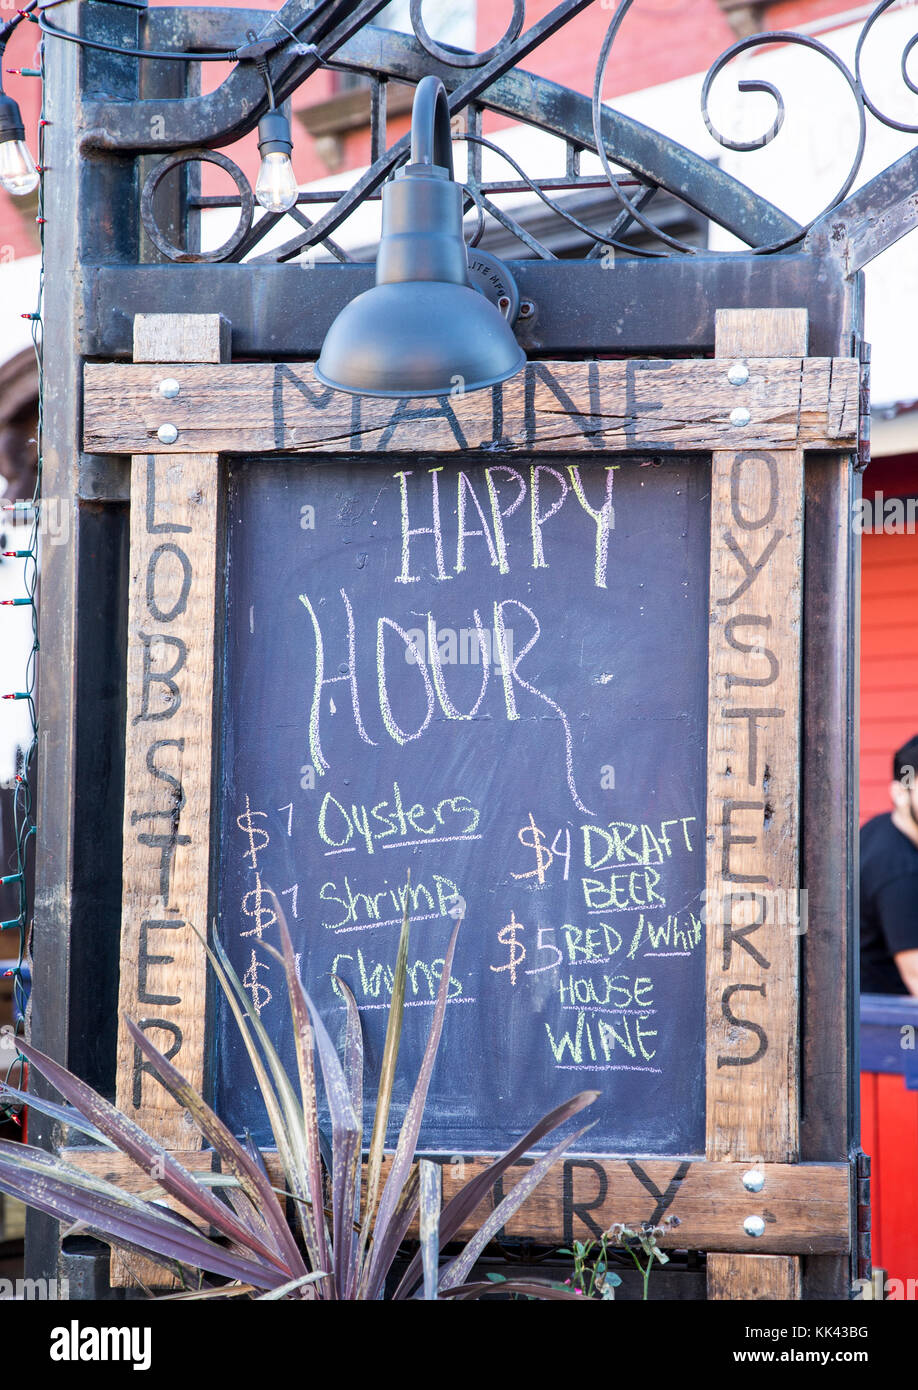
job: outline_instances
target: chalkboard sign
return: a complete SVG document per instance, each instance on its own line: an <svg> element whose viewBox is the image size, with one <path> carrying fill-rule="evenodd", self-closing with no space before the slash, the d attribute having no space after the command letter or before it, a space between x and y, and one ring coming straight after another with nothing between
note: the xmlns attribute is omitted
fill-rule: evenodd
<svg viewBox="0 0 918 1390"><path fill-rule="evenodd" d="M845 1118L833 1051L813 1028L802 1047L798 1010L821 1022L841 932L832 857L823 854L825 749L844 745L842 710L825 706L846 660L835 583L848 451L858 440L858 361L808 357L805 310L718 308L715 358L536 361L502 387L423 404L345 397L316 383L309 362L229 362L218 316L137 316L134 362L85 365L84 448L132 455L120 1006L236 1129L254 1133L278 1182L277 1154L231 1022L212 993L198 927L213 922L268 1030L295 1068L283 979L267 948L278 940L271 889L292 927L302 975L334 1034L344 1021L335 975L355 991L366 1035L369 1086L377 1075L403 905L413 920L396 1108L404 1107L418 1066L454 915L465 913L420 1147L439 1158L444 1200L551 1106L586 1087L600 1092L589 1137L548 1176L507 1227L510 1234L564 1246L621 1222L679 1220L662 1242L706 1251L710 1296L800 1297L802 1255L844 1255L852 1249L852 1169L846 1153L826 1160L815 1117ZM196 1173L213 1160L122 1024L117 1055L116 1102ZM75 1162L111 1181L119 1160L105 1150L67 1150ZM797 907L802 829L809 867L810 925ZM161 381L178 385L167 406L178 438L163 444ZM800 1076L809 1077L808 1138L801 1136ZM808 723L800 705L806 639Z"/></svg>
<svg viewBox="0 0 918 1390"><path fill-rule="evenodd" d="M707 643L710 466L707 460L595 461L460 464L427 460L233 462L229 482L218 932L263 1021L293 1070L295 1062L282 969L264 948L279 941L269 888L277 894L289 922L304 979L333 1033L345 1016L335 974L352 988L363 1018L370 1077L378 1072L401 919L407 892L412 931L396 1104L406 1103L421 1059L452 921L464 909L443 1037L420 1146L432 1152L486 1152L515 1141L539 1115L585 1086L600 1090L588 1146L597 1153L696 1154L704 1148L704 935ZM270 1132L231 1018L218 1024L218 1109L232 1127L269 1142Z"/></svg>

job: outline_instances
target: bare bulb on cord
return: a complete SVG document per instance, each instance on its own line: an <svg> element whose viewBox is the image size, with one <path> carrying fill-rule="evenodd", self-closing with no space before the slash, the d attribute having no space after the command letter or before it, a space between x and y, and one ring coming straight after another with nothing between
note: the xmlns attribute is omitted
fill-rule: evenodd
<svg viewBox="0 0 918 1390"><path fill-rule="evenodd" d="M259 123L259 151L262 157L261 165L255 187L255 196L260 205L270 212L286 212L295 205L298 191L297 184L290 157L292 144L289 122L282 112L272 108L264 115Z"/></svg>

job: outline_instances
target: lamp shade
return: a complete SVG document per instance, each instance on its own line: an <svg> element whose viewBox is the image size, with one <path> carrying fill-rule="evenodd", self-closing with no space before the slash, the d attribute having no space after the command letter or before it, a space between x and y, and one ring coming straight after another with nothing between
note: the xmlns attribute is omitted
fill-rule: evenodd
<svg viewBox="0 0 918 1390"><path fill-rule="evenodd" d="M462 188L454 182L446 92L440 80L430 75L418 85L413 108L411 162L382 188L382 234L377 257L375 286L348 303L331 324L314 371L325 385L356 394L395 397L436 396L462 393L495 385L517 373L527 360L501 310L470 284L466 249L462 231Z"/></svg>

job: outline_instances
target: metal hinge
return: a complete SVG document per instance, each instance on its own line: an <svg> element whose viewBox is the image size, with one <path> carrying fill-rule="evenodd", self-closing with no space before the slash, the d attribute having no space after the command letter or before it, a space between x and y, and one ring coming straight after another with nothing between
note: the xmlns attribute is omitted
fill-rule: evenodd
<svg viewBox="0 0 918 1390"><path fill-rule="evenodd" d="M862 472L867 466L870 460L870 376L871 344L861 341L859 353L860 369L859 394L859 426L857 471Z"/></svg>
<svg viewBox="0 0 918 1390"><path fill-rule="evenodd" d="M871 1162L870 1157L862 1152L857 1152L855 1174L856 1182L856 1243L857 1279L870 1281L872 1277L871 1252L870 1166Z"/></svg>

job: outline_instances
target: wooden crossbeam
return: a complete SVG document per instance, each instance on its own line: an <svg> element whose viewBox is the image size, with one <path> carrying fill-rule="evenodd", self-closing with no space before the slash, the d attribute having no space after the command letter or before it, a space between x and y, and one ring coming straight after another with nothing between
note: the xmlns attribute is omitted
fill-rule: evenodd
<svg viewBox="0 0 918 1390"><path fill-rule="evenodd" d="M651 360L532 363L500 388L404 401L349 396L320 385L310 363L162 364L87 364L84 370L84 448L96 453L253 453L271 451L302 453L459 453L500 450L501 454L603 450L622 453L770 447L844 448L857 442L858 364L853 360L797 357L747 359L748 376L740 385L729 381L721 363L707 360ZM166 423L178 429L174 444L161 444L156 432ZM178 384L178 394L165 399L158 388L165 377Z"/></svg>
<svg viewBox="0 0 918 1390"><path fill-rule="evenodd" d="M743 1180L748 1170L742 1165L693 1159L567 1157L559 1163L555 1177L542 1183L507 1224L506 1235L558 1246L594 1235L617 1222L634 1225L667 1217L679 1218L658 1242L665 1247L747 1253L817 1254L842 1252L850 1248L850 1172L847 1164L763 1164L758 1170L764 1182L758 1193L747 1190ZM148 1199L165 1197L155 1180L123 1156L106 1150L75 1148L64 1151L64 1158L91 1172ZM440 1159L444 1203L491 1161L480 1157L454 1156ZM199 1150L175 1153L175 1157L193 1172L211 1172L214 1155ZM470 1236L494 1203L489 1197L460 1230L460 1239ZM765 1220L766 1234L758 1239L745 1234L744 1221L758 1214ZM264 1155L273 1183L283 1188L282 1173L275 1153ZM506 1173L501 1191L507 1193L527 1169L517 1165Z"/></svg>

